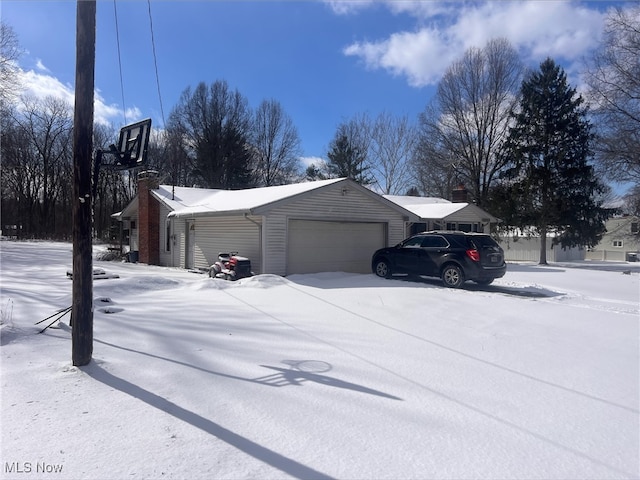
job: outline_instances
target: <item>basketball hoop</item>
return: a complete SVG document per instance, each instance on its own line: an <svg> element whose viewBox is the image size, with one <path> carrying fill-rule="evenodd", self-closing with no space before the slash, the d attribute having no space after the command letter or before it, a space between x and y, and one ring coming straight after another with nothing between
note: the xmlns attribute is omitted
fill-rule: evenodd
<svg viewBox="0 0 640 480"><path fill-rule="evenodd" d="M110 145L108 150L97 149L95 159L93 193L95 198L100 168L103 166L117 171L126 170L130 170L146 166L147 162L148 146L151 128L151 119L147 119L126 126L121 128L118 143ZM115 161L103 163L103 155L108 155L115 157Z"/></svg>
<svg viewBox="0 0 640 480"><path fill-rule="evenodd" d="M148 146L151 127L151 119L147 119L121 128L118 144L109 146L109 153L119 158L116 162L115 166L124 169L129 169L146 166Z"/></svg>

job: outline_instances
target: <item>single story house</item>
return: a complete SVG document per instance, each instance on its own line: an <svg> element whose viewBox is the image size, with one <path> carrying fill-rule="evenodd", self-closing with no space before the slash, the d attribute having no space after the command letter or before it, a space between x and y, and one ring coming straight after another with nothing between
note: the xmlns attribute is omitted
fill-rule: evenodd
<svg viewBox="0 0 640 480"><path fill-rule="evenodd" d="M589 260L622 261L640 261L640 219L634 216L626 215L612 218L606 221L606 233L596 246L588 249L584 247L575 247L564 249L559 245L553 245L553 234L547 236L547 260L551 262L559 262ZM505 259L512 261L539 261L540 237L535 235L515 230L501 235L501 245L505 251Z"/></svg>
<svg viewBox="0 0 640 480"><path fill-rule="evenodd" d="M629 261L638 261L640 256L640 218L629 215L610 218L606 223L606 232L599 244L587 251L586 258L592 260Z"/></svg>
<svg viewBox="0 0 640 480"><path fill-rule="evenodd" d="M490 224L497 224L500 220L474 204L463 201L456 201L452 202L441 198L385 195L385 198L404 208L419 217L418 221L407 225L406 236L424 231L437 230L456 230L468 232L490 233Z"/></svg>
<svg viewBox="0 0 640 480"><path fill-rule="evenodd" d="M283 275L329 271L369 273L371 256L376 249L395 244L406 238L406 224L420 221L416 214L347 178L241 190L221 190L179 187L160 185L154 172L144 172L139 175L138 195L125 209L114 216L128 227L130 252L138 252L141 263L188 268L207 268L216 261L219 252L235 251L251 260L253 272Z"/></svg>

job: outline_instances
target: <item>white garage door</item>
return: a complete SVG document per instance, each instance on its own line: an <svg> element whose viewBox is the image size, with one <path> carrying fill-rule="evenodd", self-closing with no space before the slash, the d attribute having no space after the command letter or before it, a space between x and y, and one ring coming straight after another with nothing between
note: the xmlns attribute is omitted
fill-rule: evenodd
<svg viewBox="0 0 640 480"><path fill-rule="evenodd" d="M288 274L339 271L359 273L367 273L371 271L370 262L374 251L385 246L385 223L340 222L295 220L290 220L288 231Z"/></svg>

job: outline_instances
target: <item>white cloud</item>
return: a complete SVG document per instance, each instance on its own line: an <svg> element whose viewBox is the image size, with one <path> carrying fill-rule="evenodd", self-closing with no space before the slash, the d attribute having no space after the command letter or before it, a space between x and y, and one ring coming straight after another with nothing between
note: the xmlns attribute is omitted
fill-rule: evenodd
<svg viewBox="0 0 640 480"><path fill-rule="evenodd" d="M335 14L340 15L345 15L356 14L363 10L373 6L386 6L393 14L407 14L419 18L429 17L449 12L455 8L455 3L434 1L415 0L324 0L324 3L328 5Z"/></svg>
<svg viewBox="0 0 640 480"><path fill-rule="evenodd" d="M64 84L54 77L50 75L38 73L32 70L21 72L21 81L23 88L23 93L36 98L42 99L48 97L52 97L60 99L72 105L74 104L74 94L73 87L67 84Z"/></svg>
<svg viewBox="0 0 640 480"><path fill-rule="evenodd" d="M325 2L331 9L335 14L342 15L346 15L350 14L355 13L368 7L375 2L372 0L325 0Z"/></svg>
<svg viewBox="0 0 640 480"><path fill-rule="evenodd" d="M492 38L503 37L509 40L521 53L523 60L535 67L548 56L567 65L569 70L574 68L572 64L597 45L602 29L604 14L596 10L570 2L484 2L471 5L433 2L408 1L404 2L389 2L388 7L392 13L406 13L416 18L416 30L392 33L388 38L372 42L368 41L356 42L344 48L344 55L359 57L369 69L383 69L395 75L406 76L408 83L413 86L431 85L436 83L449 65L471 47L482 47Z"/></svg>
<svg viewBox="0 0 640 480"><path fill-rule="evenodd" d="M36 64L36 68L40 71L45 72L49 72L49 69L42 63L41 59L37 59Z"/></svg>
<svg viewBox="0 0 640 480"><path fill-rule="evenodd" d="M454 60L459 49L452 46L456 39L443 37L443 33L437 30L425 28L417 32L402 32L393 34L386 40L377 43L365 42L352 44L344 49L344 53L347 55L360 57L370 69L382 68L391 72L395 75L405 75L412 86L421 86L436 83L447 66Z"/></svg>
<svg viewBox="0 0 640 480"><path fill-rule="evenodd" d="M450 16L455 14L456 10L460 7L461 3L453 2L414 0L387 0L386 4L390 11L395 14L407 14L418 19L432 19L439 16Z"/></svg>
<svg viewBox="0 0 640 480"><path fill-rule="evenodd" d="M475 14L475 22L466 25L461 22L461 27L477 28L483 22L488 22L485 31L494 31L510 40L514 45L523 49L529 54L529 59L539 61L547 57L569 60L574 60L597 45L601 34L604 16L596 10L567 2L538 2L488 4ZM486 41L489 36L485 34L481 37Z"/></svg>
<svg viewBox="0 0 640 480"><path fill-rule="evenodd" d="M326 160L320 157L314 156L307 156L305 157L300 157L299 159L300 163L305 171L310 165L315 165L316 167L320 167L326 163Z"/></svg>
<svg viewBox="0 0 640 480"><path fill-rule="evenodd" d="M54 76L29 70L21 72L21 80L23 88L23 94L39 99L43 99L49 97L53 97L64 101L73 107L75 100L75 91L72 85L62 83ZM94 123L106 125L114 124L118 125L122 123L124 118L122 108L115 104L107 104L97 90L94 95ZM142 118L141 110L136 107L126 109L126 114L127 122L131 123Z"/></svg>

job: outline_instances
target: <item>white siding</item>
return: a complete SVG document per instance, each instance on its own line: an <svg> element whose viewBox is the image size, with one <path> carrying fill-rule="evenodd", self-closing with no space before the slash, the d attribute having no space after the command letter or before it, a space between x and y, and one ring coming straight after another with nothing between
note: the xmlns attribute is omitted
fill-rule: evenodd
<svg viewBox="0 0 640 480"><path fill-rule="evenodd" d="M451 215L441 222L445 223L449 222L466 223L481 223L481 218L474 210L470 209L462 209L462 210Z"/></svg>
<svg viewBox="0 0 640 480"><path fill-rule="evenodd" d="M629 216L627 217L618 217L610 219L606 222L606 232L598 245L586 253L586 258L594 260L626 261L630 259L629 254L640 253L640 238L637 233L637 226L640 221L638 217Z"/></svg>
<svg viewBox="0 0 640 480"><path fill-rule="evenodd" d="M636 252L619 251L613 250L613 246L610 250L594 250L590 251L586 254L586 258L590 260L616 261L627 261L629 253L634 253Z"/></svg>
<svg viewBox="0 0 640 480"><path fill-rule="evenodd" d="M172 266L177 267L185 267L185 256L186 234L186 220L182 219L174 219L173 222L174 233L176 240L172 257Z"/></svg>
<svg viewBox="0 0 640 480"><path fill-rule="evenodd" d="M243 216L235 216L231 217L199 217L195 219L195 239L194 268L206 268L213 264L217 259L219 252L235 252L250 259L252 264L252 270L256 273L261 273L261 259L260 228L255 222L261 225L261 217L249 217L251 220Z"/></svg>

